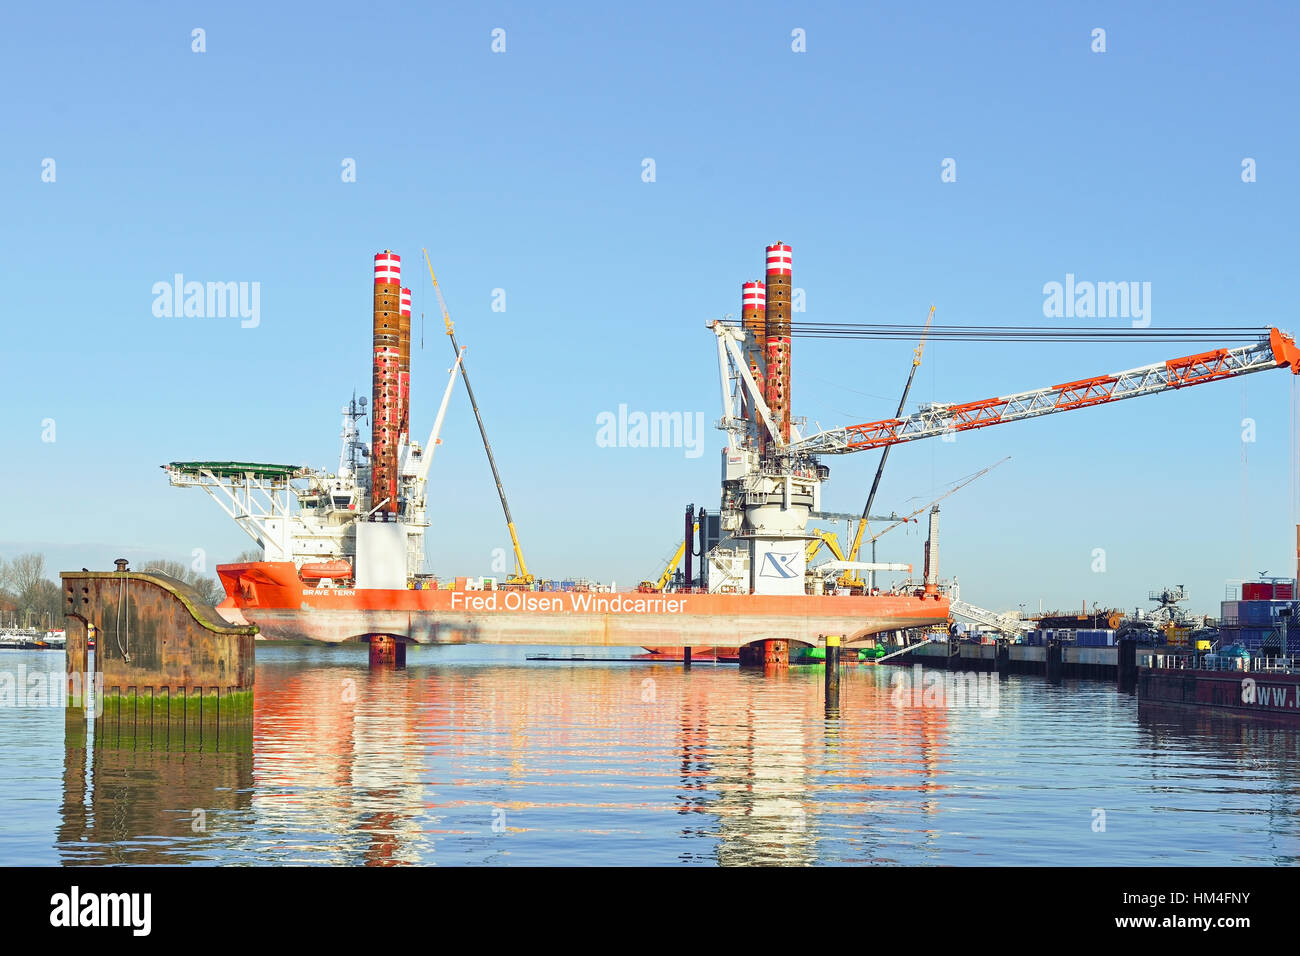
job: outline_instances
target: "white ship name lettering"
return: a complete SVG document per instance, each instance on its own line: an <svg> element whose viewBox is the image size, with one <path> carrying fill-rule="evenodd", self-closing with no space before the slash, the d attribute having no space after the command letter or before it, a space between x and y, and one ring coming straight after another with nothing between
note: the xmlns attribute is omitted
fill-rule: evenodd
<svg viewBox="0 0 1300 956"><path fill-rule="evenodd" d="M565 592L549 594L515 591L484 593L453 591L451 595L451 610L482 612L515 611L553 613L615 613L646 614L682 613L686 603L684 599L676 598Z"/></svg>

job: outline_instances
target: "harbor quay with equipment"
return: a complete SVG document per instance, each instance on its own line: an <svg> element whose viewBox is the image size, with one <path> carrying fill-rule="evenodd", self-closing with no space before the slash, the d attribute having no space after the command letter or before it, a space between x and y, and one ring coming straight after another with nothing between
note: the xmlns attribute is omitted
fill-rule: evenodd
<svg viewBox="0 0 1300 956"><path fill-rule="evenodd" d="M1053 682L1074 678L1114 681L1121 691L1135 692L1140 703L1222 711L1242 717L1300 723L1300 656L1295 653L1294 623L1300 620L1300 604L1295 599L1297 578L1270 577L1236 586L1218 618L1192 619L1177 606L1187 597L1181 586L1150 592L1157 609L1128 616L1116 611L1042 616L1035 622L1008 616L992 619L988 628L959 631L951 624L951 634L920 642L877 658L882 663L918 665L934 669L1040 675ZM1297 568L1300 572L1300 530L1297 526ZM1252 623L1242 628L1241 617Z"/></svg>

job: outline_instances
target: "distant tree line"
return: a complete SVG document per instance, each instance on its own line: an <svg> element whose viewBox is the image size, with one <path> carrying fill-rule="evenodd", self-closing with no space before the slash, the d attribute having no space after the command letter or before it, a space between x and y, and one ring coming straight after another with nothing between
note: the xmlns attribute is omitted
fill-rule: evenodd
<svg viewBox="0 0 1300 956"><path fill-rule="evenodd" d="M63 619L62 594L60 585L45 576L45 556L38 553L25 553L7 561L0 559L0 620L6 625L16 625L20 627L38 627L61 628Z"/></svg>
<svg viewBox="0 0 1300 956"><path fill-rule="evenodd" d="M188 565L182 562L160 559L156 559L134 566L133 570L155 573L177 580L195 589L206 603L214 605L224 599L225 593L218 578L195 571Z"/></svg>
<svg viewBox="0 0 1300 956"><path fill-rule="evenodd" d="M63 604L61 587L53 574L47 574L45 555L30 551L8 560L0 558L0 626L10 626L61 629L63 625ZM224 599L224 590L217 577L197 571L183 562L159 559L133 564L133 570L154 572L177 580L195 589L206 603L215 604ZM246 552L235 558L236 562L261 560L261 552Z"/></svg>

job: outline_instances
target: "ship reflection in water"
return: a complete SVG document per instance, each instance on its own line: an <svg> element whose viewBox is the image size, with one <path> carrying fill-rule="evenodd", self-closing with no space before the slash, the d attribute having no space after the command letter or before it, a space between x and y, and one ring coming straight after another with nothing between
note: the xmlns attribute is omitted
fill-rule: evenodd
<svg viewBox="0 0 1300 956"><path fill-rule="evenodd" d="M274 864L1102 864L1295 862L1300 847L1295 776L1300 731L1150 714L1103 682L1080 682L1054 687L1029 676L1001 681L994 706L920 706L894 688L906 668L846 668L838 718L824 713L821 669L797 668L769 677L724 665L525 663L520 651L479 647L412 649L406 671L368 671L363 648L259 648L253 739L224 750L168 750L129 741L39 751L62 762L62 794L52 845L32 816L16 862ZM23 798L58 778L58 768L13 767L32 776ZM25 731L0 713L0 744ZM62 713L40 716L62 734Z"/></svg>

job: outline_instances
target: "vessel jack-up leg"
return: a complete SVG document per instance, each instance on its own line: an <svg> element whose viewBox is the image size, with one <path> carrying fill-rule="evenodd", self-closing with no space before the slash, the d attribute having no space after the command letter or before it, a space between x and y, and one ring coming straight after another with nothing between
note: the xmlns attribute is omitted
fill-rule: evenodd
<svg viewBox="0 0 1300 956"><path fill-rule="evenodd" d="M789 658L789 641L780 639L757 640L739 648L739 661L742 666L761 666L766 671L780 671L788 668Z"/></svg>
<svg viewBox="0 0 1300 956"><path fill-rule="evenodd" d="M372 669L381 667L403 669L406 665L406 643L389 635L381 634L371 634L366 637L369 647L369 665Z"/></svg>

